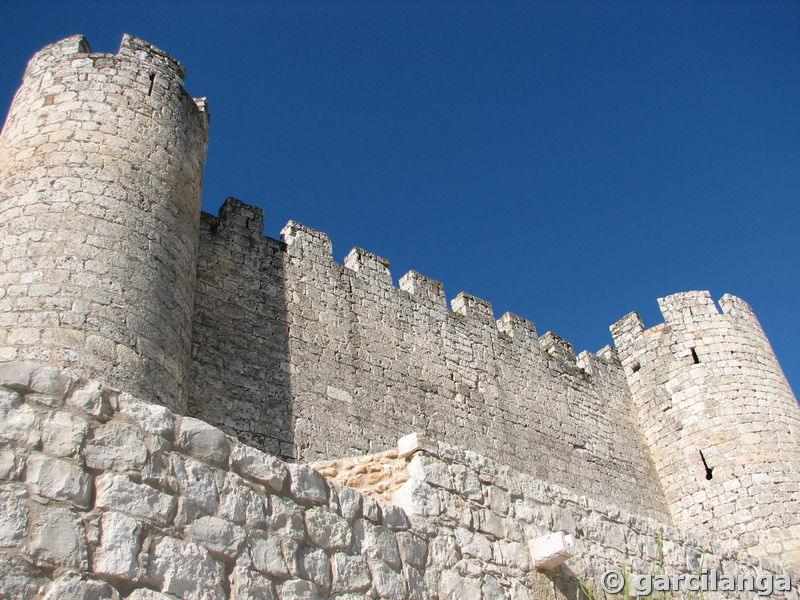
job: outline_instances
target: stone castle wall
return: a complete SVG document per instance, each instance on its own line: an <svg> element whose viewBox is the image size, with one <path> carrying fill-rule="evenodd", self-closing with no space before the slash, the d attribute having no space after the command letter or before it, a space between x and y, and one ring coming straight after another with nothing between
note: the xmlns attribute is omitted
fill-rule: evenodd
<svg viewBox="0 0 800 600"><path fill-rule="evenodd" d="M720 299L721 314L708 292L680 293L658 300L666 323L645 331L637 314L628 315L612 328L646 437L676 525L698 532L713 530L733 548L744 548L756 555L780 556L790 564L800 565L800 425L800 411L785 376L750 305L728 294Z"/></svg>
<svg viewBox="0 0 800 600"><path fill-rule="evenodd" d="M184 69L177 61L145 42L126 35L117 54L92 53L83 36L74 36L43 49L30 60L0 137L0 319L0 360L27 359L68 365L166 405L185 411L200 198L208 132L208 115L203 102L194 100L183 90Z"/></svg>
<svg viewBox="0 0 800 600"><path fill-rule="evenodd" d="M714 543L524 475L480 455L447 444L423 443L416 452L404 455L405 481L388 504L326 480L309 466L286 463L243 444L203 422L102 386L98 381L77 381L68 372L31 362L6 362L0 368L0 503L0 598L19 600L83 598L98 600L298 600L378 598L390 599L495 600L575 599L583 588L599 598L599 580L604 570L628 568L635 573L654 573L654 564L675 575L716 569L729 575L787 574L776 564L733 554ZM557 532L575 537L574 555L557 568L537 569L530 549L542 535ZM795 590L800 583L799 575L789 573ZM723 593L703 596L713 600L728 597ZM736 597L757 598L755 592Z"/></svg>
<svg viewBox="0 0 800 600"><path fill-rule="evenodd" d="M291 222L282 233L283 243L264 237L262 211L230 199L215 218L205 215L202 222L193 345L194 365L190 412L269 452L306 461L370 453L391 447L401 431L419 431L444 442L462 445L540 478L595 497L604 497L636 512L668 518L661 490L641 436L622 368L610 347L595 355L583 353L577 361L570 344L550 333L538 338L533 324L509 313L496 322L489 303L461 293L448 309L442 285L411 271L394 288L386 260L355 248L340 266L332 260L330 239L324 234Z"/></svg>
<svg viewBox="0 0 800 600"><path fill-rule="evenodd" d="M183 66L147 42L126 35L116 55L93 53L81 35L50 45L32 58L0 138L0 528L0 598L127 598L134 600L229 598L578 598L607 569L624 565L644 573L655 564L676 574L712 565L730 573L781 572L768 556L800 568L800 444L800 409L751 308L734 296L723 296L721 315L708 293L692 292L660 299L665 324L646 330L635 313L611 327L617 347L575 356L570 343L510 313L496 321L490 303L461 292L448 307L442 285L411 270L394 287L388 261L356 247L338 265L326 234L290 221L278 240L263 236L263 211L229 198L216 218L198 210L208 130L208 108L183 90ZM569 533L579 541L572 559L554 571L532 564L540 535ZM393 449L399 436L412 431L431 438L411 455ZM306 465L310 460L336 483L328 483Z"/></svg>

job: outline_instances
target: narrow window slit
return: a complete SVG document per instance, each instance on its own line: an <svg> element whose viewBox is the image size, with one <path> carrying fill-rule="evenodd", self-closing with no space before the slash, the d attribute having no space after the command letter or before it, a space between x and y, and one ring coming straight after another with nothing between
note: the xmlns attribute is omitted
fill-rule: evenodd
<svg viewBox="0 0 800 600"><path fill-rule="evenodd" d="M702 462L705 469L705 478L710 481L713 477L713 467L709 467L703 454L702 450L699 451L701 458Z"/></svg>
<svg viewBox="0 0 800 600"><path fill-rule="evenodd" d="M150 84L148 94L148 96L152 96L155 78L155 73L151 73L149 77L150 77Z"/></svg>
<svg viewBox="0 0 800 600"><path fill-rule="evenodd" d="M695 364L701 363L700 362L699 358L694 347L690 348L690 349L694 365Z"/></svg>

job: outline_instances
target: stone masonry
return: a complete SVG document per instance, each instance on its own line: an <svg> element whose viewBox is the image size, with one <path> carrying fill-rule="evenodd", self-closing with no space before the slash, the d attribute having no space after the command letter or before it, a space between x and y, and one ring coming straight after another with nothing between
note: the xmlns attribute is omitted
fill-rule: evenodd
<svg viewBox="0 0 800 600"><path fill-rule="evenodd" d="M216 599L387 598L601 598L597 582L607 568L692 574L711 567L732 575L788 574L795 590L775 596L796 599L800 561L800 408L750 306L728 294L716 305L707 292L683 292L659 300L666 323L646 330L634 312L611 327L616 347L576 356L569 342L509 312L496 320L489 302L461 292L447 305L443 285L411 270L394 285L388 260L356 247L338 265L328 235L291 221L276 240L264 235L262 210L229 197L215 217L199 210L208 128L208 108L183 90L183 65L145 41L126 35L117 54L93 53L81 35L50 45L32 57L0 137L0 493L0 598Z"/></svg>

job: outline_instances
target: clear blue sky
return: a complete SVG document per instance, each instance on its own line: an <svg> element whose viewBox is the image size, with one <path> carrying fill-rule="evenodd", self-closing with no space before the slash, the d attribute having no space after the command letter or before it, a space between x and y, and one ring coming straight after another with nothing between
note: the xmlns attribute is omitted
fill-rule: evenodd
<svg viewBox="0 0 800 600"><path fill-rule="evenodd" d="M752 303L796 392L800 391L798 268L800 253L800 2L704 3L319 2L238 4L193 2L161 3L4 3L2 9L0 102L4 113L30 56L43 45L82 32L96 51L116 52L123 31L140 36L174 55L187 66L187 91L209 99L213 120L204 191L204 210L214 213L228 194L264 208L267 235L275 237L290 218L330 234L337 261L356 245L390 259L395 280L412 268L443 282L449 299L462 290L492 301L497 316L510 310L535 322L540 333L551 329L581 349L596 350L611 341L608 325L637 309L648 327L661 322L655 298L678 291L709 288L716 299L728 291Z"/></svg>

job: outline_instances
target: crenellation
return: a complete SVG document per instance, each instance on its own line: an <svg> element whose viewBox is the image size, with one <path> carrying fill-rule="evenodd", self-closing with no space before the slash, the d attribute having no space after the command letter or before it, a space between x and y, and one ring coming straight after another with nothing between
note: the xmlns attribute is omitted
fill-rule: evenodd
<svg viewBox="0 0 800 600"><path fill-rule="evenodd" d="M574 598L584 582L623 562L644 573L654 561L684 574L710 563L733 573L754 568L777 572L800 566L800 409L751 306L728 293L716 305L708 291L681 292L658 300L665 322L647 329L636 312L610 326L615 346L576 355L570 342L509 312L496 321L491 302L460 292L448 307L443 284L411 270L394 287L388 260L357 247L337 264L328 235L290 220L277 240L264 235L264 210L228 197L215 217L199 210L209 119L206 101L185 93L183 65L147 42L125 35L117 54L93 53L81 35L48 46L31 59L0 138L0 445L0 499L9 510L0 515L0 597L30 597L121 593L131 599L168 594L183 598L271 597ZM559 540L559 552L542 553L546 541Z"/></svg>
<svg viewBox="0 0 800 600"><path fill-rule="evenodd" d="M427 301L439 306L447 307L447 302L442 283L422 275L416 271L412 270L399 279L399 289L407 292L413 296L421 300Z"/></svg>
<svg viewBox="0 0 800 600"><path fill-rule="evenodd" d="M347 255L344 260L344 266L350 270L370 278L378 285L392 285L392 277L389 268L390 263L388 259L383 258L360 248L353 248Z"/></svg>

